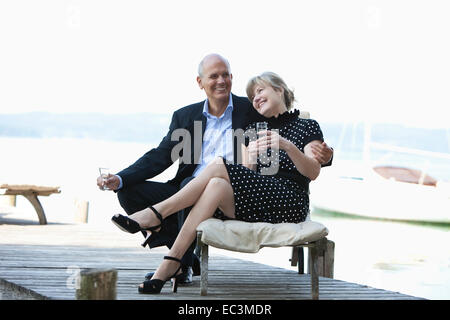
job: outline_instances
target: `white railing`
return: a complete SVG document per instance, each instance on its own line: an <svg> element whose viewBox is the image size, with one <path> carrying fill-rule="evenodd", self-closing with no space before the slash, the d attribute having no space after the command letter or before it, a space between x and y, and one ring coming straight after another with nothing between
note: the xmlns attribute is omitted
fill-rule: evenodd
<svg viewBox="0 0 450 320"><path fill-rule="evenodd" d="M371 141L370 146L372 148L390 151L418 155L427 156L437 158L446 159L450 160L450 153L443 153L437 152L427 151L416 149L411 148L401 147L385 144L373 142L372 143Z"/></svg>

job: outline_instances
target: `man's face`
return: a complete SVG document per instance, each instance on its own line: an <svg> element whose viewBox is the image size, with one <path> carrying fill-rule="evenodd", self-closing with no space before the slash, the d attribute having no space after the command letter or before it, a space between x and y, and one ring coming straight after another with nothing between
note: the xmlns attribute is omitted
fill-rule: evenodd
<svg viewBox="0 0 450 320"><path fill-rule="evenodd" d="M200 88L205 90L208 100L219 101L228 101L231 92L232 82L232 76L230 72L226 63L221 59L217 57L211 57L203 62L203 73L201 77L197 77L197 81Z"/></svg>

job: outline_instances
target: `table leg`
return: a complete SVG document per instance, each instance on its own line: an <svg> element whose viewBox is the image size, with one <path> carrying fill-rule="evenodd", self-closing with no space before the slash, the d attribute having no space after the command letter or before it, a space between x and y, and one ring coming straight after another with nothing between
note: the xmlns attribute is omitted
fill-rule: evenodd
<svg viewBox="0 0 450 320"><path fill-rule="evenodd" d="M39 219L39 223L42 225L48 224L47 223L46 217L44 211L44 210L36 194L24 194L23 196L28 200L30 201L36 211L37 214Z"/></svg>

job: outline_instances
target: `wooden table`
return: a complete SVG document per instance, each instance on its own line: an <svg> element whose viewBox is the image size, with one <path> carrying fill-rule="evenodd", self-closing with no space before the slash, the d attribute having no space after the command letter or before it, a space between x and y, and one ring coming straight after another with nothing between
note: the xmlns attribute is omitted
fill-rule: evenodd
<svg viewBox="0 0 450 320"><path fill-rule="evenodd" d="M33 206L38 216L40 225L44 225L47 224L47 221L44 210L37 196L48 196L54 193L60 193L59 187L42 186L32 185L22 185L4 184L0 184L0 194L6 195L10 195L14 196L21 195L25 197Z"/></svg>

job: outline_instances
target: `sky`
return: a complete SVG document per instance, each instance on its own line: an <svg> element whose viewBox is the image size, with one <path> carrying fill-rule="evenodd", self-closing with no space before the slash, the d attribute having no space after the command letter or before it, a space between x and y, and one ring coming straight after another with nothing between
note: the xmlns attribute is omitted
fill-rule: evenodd
<svg viewBox="0 0 450 320"><path fill-rule="evenodd" d="M445 111L450 107L450 40L449 1L430 1L322 0L312 1L290 0L226 0L168 0L162 1L126 0L40 0L1 0L0 5L0 113L17 113L34 111L127 113L150 112L170 115L174 110L206 98L195 81L199 61L208 53L220 53L230 61L233 78L233 94L244 95L248 78L265 71L277 72L296 93L298 108L309 111L312 118L322 121L365 121L390 122L423 127L449 127Z"/></svg>

